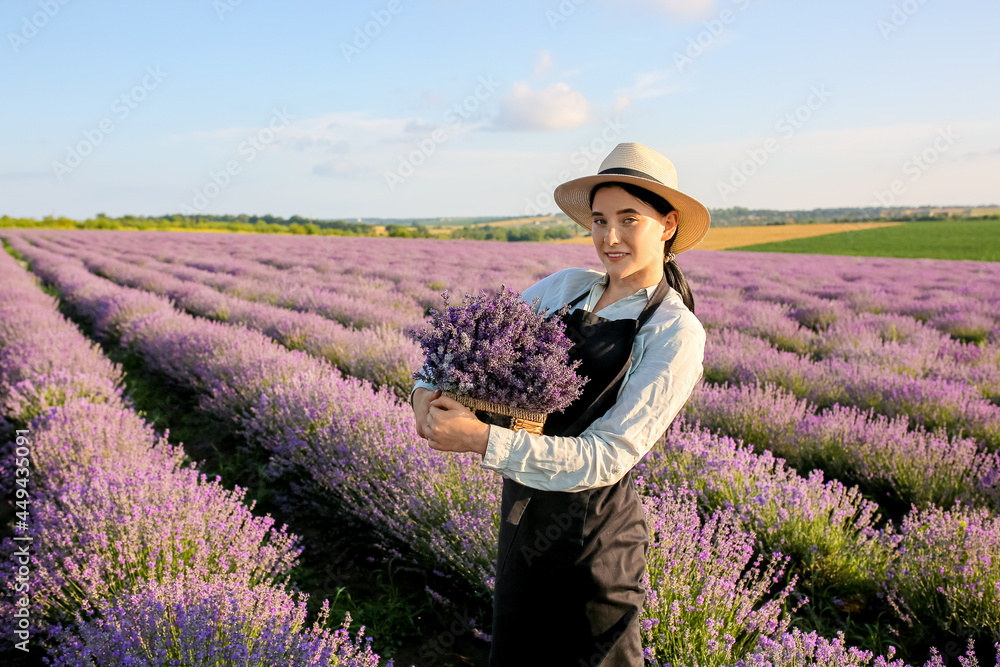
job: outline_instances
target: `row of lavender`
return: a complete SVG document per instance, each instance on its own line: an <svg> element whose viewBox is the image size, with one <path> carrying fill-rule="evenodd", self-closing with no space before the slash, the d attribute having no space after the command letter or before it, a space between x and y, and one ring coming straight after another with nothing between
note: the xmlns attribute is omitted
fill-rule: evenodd
<svg viewBox="0 0 1000 667"><path fill-rule="evenodd" d="M819 467L835 478L887 489L903 503L930 501L949 508L958 499L975 506L1000 507L1000 456L980 451L976 439L926 430L940 422L965 427L993 442L1000 410L970 387L950 380L916 378L894 371L885 372L861 359L815 363L792 353L778 351L761 340L725 327L709 336L707 370L709 377L744 383L740 386L705 387L696 393L686 412L710 427L779 454L801 471ZM241 323L265 333L278 342L329 359L348 374L380 384L391 384L399 394L411 385L408 371L419 364L419 352L408 338L387 346L391 329L353 331L314 314L240 300L193 282L166 275L175 265L145 258L142 267L101 255L88 249L46 244L45 240L34 236L33 241L79 259L94 272L123 284L165 295L192 314ZM910 338L920 337L922 349L945 350L951 360L945 367L962 369L963 350L970 347L911 321ZM773 304L757 302L731 308L734 320L750 320L756 331L775 321L791 321L760 316ZM707 324L711 327L719 315L710 298ZM879 408L874 415L855 405L870 406L874 402ZM335 345L336 336L353 341ZM812 399L796 401L795 394Z"/></svg>
<svg viewBox="0 0 1000 667"><path fill-rule="evenodd" d="M81 260L88 269L119 284L134 287L166 297L183 310L195 315L223 322L237 323L258 330L289 349L300 349L314 356L324 358L348 375L367 379L377 385L390 387L403 397L412 385L412 370L423 362L419 347L399 330L382 324L360 329L345 326L313 312L302 312L221 293L195 279L185 280L171 276L167 268L177 267L148 259L137 259L140 265L114 259L110 253L84 247L67 247L47 242L43 237L28 237L40 247Z"/></svg>
<svg viewBox="0 0 1000 667"><path fill-rule="evenodd" d="M441 251L443 246L422 243L371 247L352 244L324 244L323 262L310 262L303 248L288 246L285 239L278 240L267 257L259 255L256 237L243 237L232 246L233 235L215 236L193 243L177 234L158 234L152 246L147 243L155 238L113 234L101 239L91 250L109 246L139 261L151 258L174 265L182 278L199 280L235 296L317 313L346 325L360 328L384 323L399 329L420 322L426 308L439 304L441 290L447 288L458 293L485 284L512 283L507 286L520 290L557 267L542 247L526 247L523 253L508 258L502 269L485 266L479 257L468 259ZM72 233L58 233L55 238L88 246L87 237ZM244 249L243 242L252 246Z"/></svg>
<svg viewBox="0 0 1000 667"><path fill-rule="evenodd" d="M869 528L873 510L837 483L823 483L821 474L802 480L768 457L755 457L751 452L710 438L705 432L693 431L691 437L675 432L670 447L664 446L666 463L658 468L660 476L680 475L681 479L699 480L702 487L699 491L718 505L733 500L743 522L757 529L758 534L778 541L799 540L802 552L821 564L826 563L832 577L858 577L863 565L850 559L870 560L864 566L868 572L886 573L885 568L912 567L885 545L900 538L889 531L878 534ZM912 607L925 611L929 604L919 596L929 597L926 591L902 593L911 582L899 581L892 591ZM325 414L307 401L286 401L285 420L295 416L302 422L302 413ZM937 620L947 627L991 627L988 620L983 622L979 613L975 618ZM329 441L327 447L320 446L316 452L335 465L340 463L331 453L337 452L336 442ZM959 585L969 577L982 576L983 572L976 570L953 575L942 583ZM915 515L912 524L919 527L937 515ZM164 367L183 365L183 355L177 355ZM960 512L952 522L969 522L970 513ZM317 429L298 429L299 437L311 431L314 442ZM949 601L946 595L944 602L932 601L936 604L966 604L961 600ZM237 368L226 371L229 379L240 376ZM197 349L191 354L204 360L212 356L198 354ZM976 515L973 520L982 523L986 518ZM993 526L985 525L987 535ZM990 614L988 601L984 613ZM911 547L910 552L918 553L919 549ZM870 582L878 579L861 576ZM460 533L468 537L468 529ZM42 255L34 250L36 259Z"/></svg>
<svg viewBox="0 0 1000 667"><path fill-rule="evenodd" d="M316 663L376 666L379 661L359 635L352 639L345 628L332 633L324 629L327 608L313 627L306 627L306 597L289 589L287 575L298 559L297 539L267 517L254 516L242 490L228 491L184 463L183 450L168 443L136 414L121 390L122 372L56 311L57 304L4 252L0 260L0 411L5 434L17 429L18 438L6 444L0 465L5 492L17 490L23 512L17 533L32 540L31 559L19 558L27 573L3 570L2 624L5 638L18 636L24 648L42 641L57 665L100 664L198 663L219 658L242 664ZM15 457L30 461L30 484L14 485ZM0 547L6 557L25 543L8 536Z"/></svg>
<svg viewBox="0 0 1000 667"><path fill-rule="evenodd" d="M868 408L886 416L906 416L912 424L932 428L943 428L956 435L966 434L975 437L994 450L1000 448L1000 406L990 400L997 397L997 364L1000 353L971 344L962 345L961 355L976 357L976 363L963 363L953 355L942 354L940 365L948 365L947 377L940 374L916 375L889 367L882 359L891 358L891 352L884 357L877 352L851 358L835 356L817 359L777 349L765 340L745 333L729 323L724 327L719 327L706 354L706 376L715 381L764 382L778 384L822 407L837 404ZM976 376L982 377L982 384L975 384Z"/></svg>
<svg viewBox="0 0 1000 667"><path fill-rule="evenodd" d="M788 313L795 321L812 330L817 330L853 314L870 313L910 317L954 338L1000 344L1000 268L995 263L881 258L824 256L821 263L809 257L726 252L727 261L716 263L695 262L691 269L692 278L712 292L716 290L731 292L740 298L783 305L790 309Z"/></svg>

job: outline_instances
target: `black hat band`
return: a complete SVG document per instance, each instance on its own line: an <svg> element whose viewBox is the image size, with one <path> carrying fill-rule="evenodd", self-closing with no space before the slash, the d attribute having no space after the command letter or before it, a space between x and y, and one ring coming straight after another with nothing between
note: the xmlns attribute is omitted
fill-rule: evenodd
<svg viewBox="0 0 1000 667"><path fill-rule="evenodd" d="M657 179L639 170L621 167L622 168L611 168L599 171L599 175L610 174L615 174L626 175L651 180L662 185L663 183Z"/></svg>

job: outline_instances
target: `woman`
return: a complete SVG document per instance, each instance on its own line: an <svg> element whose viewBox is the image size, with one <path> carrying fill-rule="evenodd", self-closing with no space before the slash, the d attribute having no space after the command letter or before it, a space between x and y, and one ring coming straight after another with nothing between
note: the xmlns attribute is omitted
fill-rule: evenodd
<svg viewBox="0 0 1000 667"><path fill-rule="evenodd" d="M562 412L550 414L540 436L483 423L470 410L420 381L411 394L417 432L436 450L481 453L482 466L503 475L502 513L496 574L491 665L606 666L643 665L639 620L646 591L641 584L649 535L630 469L645 455L683 406L701 375L705 333L694 314L692 293L673 257L699 243L709 228L710 214L700 202L676 189L676 171L669 160L639 143L620 143L604 161L597 175L571 180L555 189L555 202L576 222L589 230L606 273L571 267L548 276L522 292L526 303L541 296L537 309L557 310L569 301L571 311L563 317L574 345L569 356L582 361L578 371L590 377L581 396Z"/></svg>

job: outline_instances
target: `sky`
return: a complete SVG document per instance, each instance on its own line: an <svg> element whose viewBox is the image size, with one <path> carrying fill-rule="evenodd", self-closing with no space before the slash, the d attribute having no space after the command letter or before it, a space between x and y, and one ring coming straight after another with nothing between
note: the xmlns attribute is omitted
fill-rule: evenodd
<svg viewBox="0 0 1000 667"><path fill-rule="evenodd" d="M0 215L89 217L94 215L257 214L335 219L538 215L558 211L550 194L561 181L592 174L618 142L641 142L669 158L677 168L679 189L715 208L804 209L838 207L993 205L1000 203L1000 3L995 0L690 0L365 0L350 2L231 0L114 1L104 0L6 0L0 4L0 120L5 131L0 152Z"/></svg>

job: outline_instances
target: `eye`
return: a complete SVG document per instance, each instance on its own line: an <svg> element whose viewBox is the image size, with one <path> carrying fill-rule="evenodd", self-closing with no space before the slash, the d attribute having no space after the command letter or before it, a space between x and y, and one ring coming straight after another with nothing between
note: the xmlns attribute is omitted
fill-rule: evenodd
<svg viewBox="0 0 1000 667"><path fill-rule="evenodd" d="M623 222L627 223L632 222L638 222L637 218L631 216L624 218Z"/></svg>
<svg viewBox="0 0 1000 667"><path fill-rule="evenodd" d="M592 221L594 225L599 224L605 224L606 222L604 219L600 218L596 218Z"/></svg>

